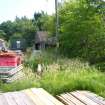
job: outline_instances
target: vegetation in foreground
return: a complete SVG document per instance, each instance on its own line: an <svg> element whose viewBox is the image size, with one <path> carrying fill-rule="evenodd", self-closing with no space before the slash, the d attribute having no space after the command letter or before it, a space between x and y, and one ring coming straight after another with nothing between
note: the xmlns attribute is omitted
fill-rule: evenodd
<svg viewBox="0 0 105 105"><path fill-rule="evenodd" d="M21 80L19 81L14 82L10 84L5 84L1 83L0 86L0 90L4 92L11 91L16 91L29 88L35 87L39 87L43 88L52 94L55 95L65 92L68 92L76 90L88 90L96 93L97 94L101 95L101 96L105 97L105 74L97 70L96 68L92 67L89 66L88 63L84 63L78 60L71 59L73 60L67 59L60 59L57 61L55 61L50 64L50 63L46 65L43 67L44 71L41 77L39 76L34 72L30 69L28 68L24 68L24 72L26 76Z"/></svg>

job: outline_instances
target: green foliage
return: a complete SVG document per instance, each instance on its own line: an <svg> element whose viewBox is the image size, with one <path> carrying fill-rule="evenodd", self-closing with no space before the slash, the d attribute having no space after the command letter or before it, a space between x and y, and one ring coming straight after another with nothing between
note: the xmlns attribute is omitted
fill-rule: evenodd
<svg viewBox="0 0 105 105"><path fill-rule="evenodd" d="M17 32L13 34L10 38L10 40L21 38L22 38L22 34Z"/></svg>
<svg viewBox="0 0 105 105"><path fill-rule="evenodd" d="M48 19L48 15L46 14L42 11L41 13L34 13L34 21L33 19L34 23L35 25L36 23L37 30L42 31L46 31L46 26L44 25L47 21Z"/></svg>
<svg viewBox="0 0 105 105"><path fill-rule="evenodd" d="M0 30L0 38L5 39L6 33L2 30Z"/></svg>
<svg viewBox="0 0 105 105"><path fill-rule="evenodd" d="M103 20L102 14L101 16L99 13L98 11L97 13L97 4L94 3L88 0L79 0L75 1L71 0L70 2L65 3L59 11L60 17L60 29L61 33L59 37L60 39L60 49L62 53L70 57L81 57L86 59L92 63L100 62L104 59L105 53L104 48L105 50L105 23Z"/></svg>
<svg viewBox="0 0 105 105"><path fill-rule="evenodd" d="M32 46L34 42L34 39L36 28L33 23L32 20L30 20L25 17L24 17L20 19L18 18L17 17L14 23L15 25L15 33L12 35L15 36L20 35L20 37L25 39L27 41L27 45L30 46Z"/></svg>
<svg viewBox="0 0 105 105"><path fill-rule="evenodd" d="M61 59L55 63L52 64L46 67L46 70L42 76L42 78L40 80L40 87L42 87L49 92L54 95L57 95L62 93L67 92L78 90L88 90L96 93L103 96L104 98L105 96L104 94L105 90L104 92L105 86L105 77L104 79L105 74L103 73L102 73L93 67L91 67L87 64L89 63L82 63L78 60L71 60L65 59L61 60Z"/></svg>
<svg viewBox="0 0 105 105"><path fill-rule="evenodd" d="M33 56L29 57L31 58L25 60L24 62L24 66L27 67L31 68L33 72L36 72L38 63L39 63L39 59L37 59Z"/></svg>
<svg viewBox="0 0 105 105"><path fill-rule="evenodd" d="M34 13L34 17L33 21L37 28L37 30L42 31L47 31L50 37L51 36L55 34L55 19L54 15L50 16L51 15L48 15L42 11L41 13Z"/></svg>
<svg viewBox="0 0 105 105"><path fill-rule="evenodd" d="M11 37L15 30L14 31L14 26L13 22L9 21L5 22L4 22L0 24L0 30L4 31L5 34L6 32L5 39L8 41L10 37Z"/></svg>
<svg viewBox="0 0 105 105"><path fill-rule="evenodd" d="M24 63L25 67L31 68L33 72L36 72L38 64L48 65L55 61L55 59L52 54L47 53L44 51L42 52L38 51L40 52L36 52L28 56L29 55L26 55Z"/></svg>
<svg viewBox="0 0 105 105"><path fill-rule="evenodd" d="M26 47L32 47L34 43L35 34L37 30L42 31L48 31L50 35L54 34L54 23L55 25L54 21L53 16L50 16L43 12L43 11L40 13L36 13L35 12L34 17L33 19L29 19L25 16L21 18L17 17L16 18L13 22L9 21L4 22L0 24L0 37L3 38L8 41L11 39L16 38L22 38L20 39L24 38L26 41L28 46ZM50 24L50 28L49 26Z"/></svg>
<svg viewBox="0 0 105 105"><path fill-rule="evenodd" d="M41 79L41 87L42 87L54 95L61 94L61 93L73 91L78 90L87 90L92 91L97 93L98 92L104 91L105 88L105 83L104 81L102 82L101 83L104 83L104 84L100 84L100 82L101 81L99 77L101 76L103 77L104 75L102 76L102 73L98 72L93 70L94 71L88 70L88 71L84 69L81 69L78 71L79 70L75 71L64 71L54 72L52 71L48 73L44 74L43 79ZM99 91L98 88L101 88ZM93 87L93 83L95 84ZM96 79L98 80L95 80Z"/></svg>
<svg viewBox="0 0 105 105"><path fill-rule="evenodd" d="M54 36L55 34L55 16L51 15L53 16L48 16L48 17L45 23L44 24L45 29L48 31L49 35L50 36Z"/></svg>
<svg viewBox="0 0 105 105"><path fill-rule="evenodd" d="M27 41L27 45L30 46L32 46L34 42L34 38L36 30L36 26L33 24L32 20L25 17L19 18L17 16L14 22L8 21L4 22L0 24L0 28L1 32L0 30L1 36L4 36L2 37L8 41L13 38L20 37L18 38L23 38Z"/></svg>
<svg viewBox="0 0 105 105"><path fill-rule="evenodd" d="M101 95L101 96L105 97L105 73L103 73L94 68L89 66L88 63L84 63L79 60L59 59L59 60L48 65L44 67L44 70L41 78L37 78L39 77L29 69L25 68L24 67L24 72L26 75L24 79L19 81L14 82L10 84L5 84L1 83L0 86L0 90L3 91L7 92L8 91L13 91L25 89L33 87L39 87L43 88L47 91L54 95L57 95L62 93L67 92L78 90L88 90L96 93L97 94Z"/></svg>
<svg viewBox="0 0 105 105"><path fill-rule="evenodd" d="M29 79L27 80L28 79L24 80L23 80L11 83L12 84L4 84L2 83L0 87L0 90L2 90L6 92L11 91L18 91L24 89L35 87L38 85L35 83L37 81ZM33 83L33 81L34 81L34 82Z"/></svg>
<svg viewBox="0 0 105 105"><path fill-rule="evenodd" d="M0 80L0 91L4 92L13 91L17 91L29 88L35 87L39 87L39 84L38 79L35 75L35 73L32 73L32 70L28 68L24 67L22 71L24 74L22 78L21 79L8 84L6 83L2 83Z"/></svg>

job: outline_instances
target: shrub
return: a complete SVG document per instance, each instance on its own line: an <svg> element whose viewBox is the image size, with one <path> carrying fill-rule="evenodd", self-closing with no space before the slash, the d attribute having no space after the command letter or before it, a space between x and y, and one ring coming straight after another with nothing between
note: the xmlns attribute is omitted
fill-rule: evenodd
<svg viewBox="0 0 105 105"><path fill-rule="evenodd" d="M49 92L54 95L60 94L65 92L69 92L77 90L88 90L96 93L105 97L104 93L105 91L104 92L105 86L105 77L104 79L105 74L103 74L95 69L89 68L91 69L85 70L87 69L70 70L60 71L50 71L45 73L40 81L40 87L42 87Z"/></svg>
<svg viewBox="0 0 105 105"><path fill-rule="evenodd" d="M104 4L103 1L96 1L88 0L88 3L87 0L70 0L62 6L59 11L60 20L60 28L61 34L59 35L60 49L60 53L62 53L67 56L71 58L77 57L81 57L87 60L93 64L94 63L101 62L102 60L105 61L105 28L104 30L105 23L102 16L98 11L102 11L97 9L100 9L96 7L100 6L98 7L102 8L101 4L105 5Z"/></svg>
<svg viewBox="0 0 105 105"><path fill-rule="evenodd" d="M38 63L39 64L48 65L55 61L55 57L54 59L53 55L43 51L44 52L36 52L32 54L30 55L32 56L27 56L25 59L24 64L25 66L31 68L33 72L34 71L35 72L37 68Z"/></svg>

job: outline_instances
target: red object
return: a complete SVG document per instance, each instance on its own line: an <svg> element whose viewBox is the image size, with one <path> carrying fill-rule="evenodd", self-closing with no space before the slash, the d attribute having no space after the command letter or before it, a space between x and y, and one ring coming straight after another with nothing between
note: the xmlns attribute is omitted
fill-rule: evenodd
<svg viewBox="0 0 105 105"><path fill-rule="evenodd" d="M12 57L17 56L17 54L11 51L7 52L0 52L0 57L4 56L2 57L6 56L4 57L8 56L6 57Z"/></svg>
<svg viewBox="0 0 105 105"><path fill-rule="evenodd" d="M15 67L19 65L20 63L21 65L21 60L19 56L7 56L3 55L5 56L0 56L0 66L11 66Z"/></svg>

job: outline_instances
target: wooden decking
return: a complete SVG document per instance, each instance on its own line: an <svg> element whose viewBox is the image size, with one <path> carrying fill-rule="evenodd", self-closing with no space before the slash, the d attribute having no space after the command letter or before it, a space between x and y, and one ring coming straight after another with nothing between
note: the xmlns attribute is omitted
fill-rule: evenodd
<svg viewBox="0 0 105 105"><path fill-rule="evenodd" d="M37 88L31 88L33 89L29 89L17 92L12 92L4 93L1 95L0 96L0 105L65 105L59 101L43 89L41 88L35 89Z"/></svg>
<svg viewBox="0 0 105 105"><path fill-rule="evenodd" d="M11 92L0 94L0 105L105 105L105 101L103 97L97 96L97 95L87 91L77 91L69 93L62 94L59 96L57 96L58 99L55 98L43 89L41 88L31 88L33 89L29 89L17 92Z"/></svg>
<svg viewBox="0 0 105 105"><path fill-rule="evenodd" d="M66 105L105 105L105 99L99 96L98 96L95 94L88 91L76 91L74 92L62 94L59 96L56 97L60 100L60 101Z"/></svg>

